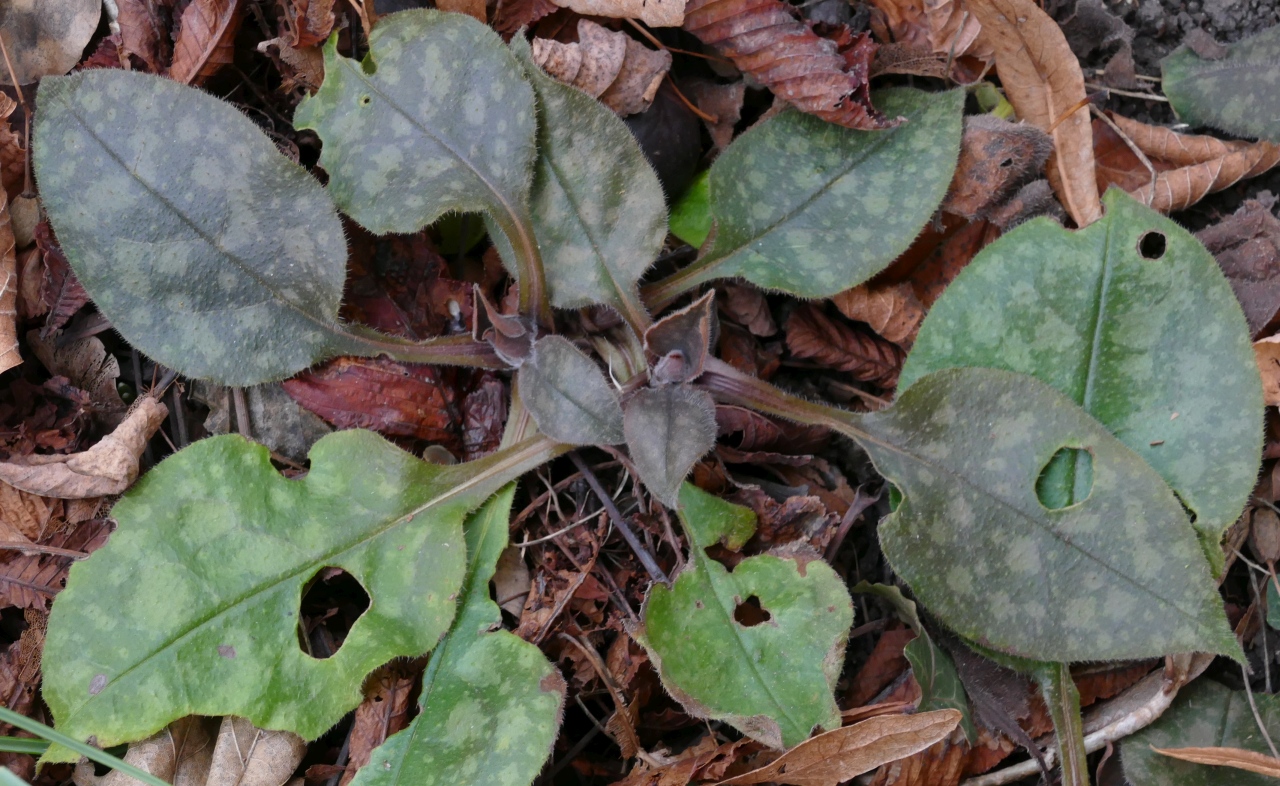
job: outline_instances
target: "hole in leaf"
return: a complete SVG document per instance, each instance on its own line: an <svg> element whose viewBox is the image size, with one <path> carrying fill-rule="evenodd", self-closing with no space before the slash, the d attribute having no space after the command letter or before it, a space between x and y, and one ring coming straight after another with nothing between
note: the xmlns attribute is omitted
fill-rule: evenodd
<svg viewBox="0 0 1280 786"><path fill-rule="evenodd" d="M1064 447L1059 449L1041 471L1037 479L1035 488L1038 500L1048 510L1059 510L1084 501L1090 494L1093 482L1092 456L1086 448Z"/></svg>
<svg viewBox="0 0 1280 786"><path fill-rule="evenodd" d="M351 628L370 605L370 599L365 589L352 575L338 567L326 567L319 570L306 585L301 599L298 632L299 644L303 652L317 659L328 659L339 650Z"/></svg>
<svg viewBox="0 0 1280 786"><path fill-rule="evenodd" d="M1196 512L1191 508L1177 491L1174 491L1174 494L1179 503L1186 513L1189 518L1190 523L1194 525L1196 522L1198 517Z"/></svg>
<svg viewBox="0 0 1280 786"><path fill-rule="evenodd" d="M737 605L734 612L734 618L737 623L745 627L752 627L767 622L771 619L771 614L762 607L757 596L753 595Z"/></svg>
<svg viewBox="0 0 1280 786"><path fill-rule="evenodd" d="M1152 260L1158 260L1164 256L1166 249L1166 240L1165 235L1159 232L1152 231L1144 234L1139 240L1138 247L1139 252L1145 259Z"/></svg>
<svg viewBox="0 0 1280 786"><path fill-rule="evenodd" d="M1014 162L1013 158L1006 158L1001 162L999 166L1003 169L1012 166Z"/></svg>
<svg viewBox="0 0 1280 786"><path fill-rule="evenodd" d="M368 106L371 102L371 96L367 95L363 95L358 99L360 106Z"/></svg>

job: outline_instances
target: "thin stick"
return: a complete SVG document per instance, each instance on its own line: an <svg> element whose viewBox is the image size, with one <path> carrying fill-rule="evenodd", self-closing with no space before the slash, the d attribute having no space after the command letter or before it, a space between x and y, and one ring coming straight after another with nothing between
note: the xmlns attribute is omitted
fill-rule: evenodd
<svg viewBox="0 0 1280 786"><path fill-rule="evenodd" d="M588 521L604 512L603 509L590 514L582 516L567 526L550 534L540 538L519 543L511 544L515 547L522 548L550 541L580 526Z"/></svg>
<svg viewBox="0 0 1280 786"><path fill-rule="evenodd" d="M660 763L654 760L642 747L630 715L629 707L597 651L592 647L588 646L577 638L561 632L560 637L571 644L583 654L596 672L606 687L615 705L617 714L621 721L620 726L629 743L636 751L636 756L652 767L661 767Z"/></svg>
<svg viewBox="0 0 1280 786"><path fill-rule="evenodd" d="M612 499L607 493L594 473L581 458L576 451L572 451L567 455L588 483L609 514L611 521L635 553L652 579L669 586L670 581L667 575L658 565L653 557L635 535L618 510Z"/></svg>
<svg viewBox="0 0 1280 786"><path fill-rule="evenodd" d="M654 46L662 50L691 56L712 61L717 61L729 65L733 65L732 61L724 57L667 46L660 41L649 31L635 20L629 18L625 20Z"/></svg>
<svg viewBox="0 0 1280 786"><path fill-rule="evenodd" d="M247 439L252 439L249 414L244 388L238 387L233 387L231 391L236 415L238 433Z"/></svg>
<svg viewBox="0 0 1280 786"><path fill-rule="evenodd" d="M1256 724L1271 753L1274 758L1280 759L1280 754L1277 750L1260 716L1252 693L1247 670L1245 664L1241 663L1240 666L1246 694L1248 702Z"/></svg>
<svg viewBox="0 0 1280 786"><path fill-rule="evenodd" d="M84 552L42 545L38 544L6 541L0 541L0 550L9 550L27 553L34 553L65 557L75 560L81 560L86 558L90 555Z"/></svg>
<svg viewBox="0 0 1280 786"><path fill-rule="evenodd" d="M1141 162L1150 174L1150 180L1147 187L1154 191L1154 185L1157 179L1157 173L1148 157L1124 131L1104 112L1091 105L1091 112L1103 121L1117 134L1130 150Z"/></svg>
<svg viewBox="0 0 1280 786"><path fill-rule="evenodd" d="M668 74L667 79L667 83L675 93L681 102L683 102L690 111L706 122L714 124L719 122L719 118L704 112L694 105L678 88Z"/></svg>
<svg viewBox="0 0 1280 786"><path fill-rule="evenodd" d="M1084 83L1088 88L1108 93L1144 100L1168 103L1170 99L1155 94L1124 90L1093 83Z"/></svg>

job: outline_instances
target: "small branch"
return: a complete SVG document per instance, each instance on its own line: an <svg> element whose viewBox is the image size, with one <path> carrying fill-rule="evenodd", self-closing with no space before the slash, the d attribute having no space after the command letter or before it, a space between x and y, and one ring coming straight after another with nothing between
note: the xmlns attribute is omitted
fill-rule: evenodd
<svg viewBox="0 0 1280 786"><path fill-rule="evenodd" d="M574 450L567 455L588 483L609 514L611 521L635 553L648 574L653 580L669 586L670 580L666 573L657 564L653 557L636 536L624 519L614 503L590 468Z"/></svg>
<svg viewBox="0 0 1280 786"><path fill-rule="evenodd" d="M31 543L27 543L7 541L0 541L0 550L10 550L24 553L43 554L70 558L74 560L81 560L86 558L90 555L84 552Z"/></svg>

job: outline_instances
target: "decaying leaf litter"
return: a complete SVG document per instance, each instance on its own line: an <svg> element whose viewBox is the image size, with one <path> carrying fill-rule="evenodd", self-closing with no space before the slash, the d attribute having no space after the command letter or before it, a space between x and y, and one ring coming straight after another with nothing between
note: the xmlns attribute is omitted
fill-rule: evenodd
<svg viewBox="0 0 1280 786"><path fill-rule="evenodd" d="M1280 529L1274 406L1280 403L1280 226L1275 211L1277 27L1264 7L1007 0L469 2L318 0L63 0L0 15L5 99L1 100L0 327L0 595L0 691L9 708L104 747L129 745L126 761L169 782L592 783L997 784L1060 777L1064 783L1250 783L1276 770L1274 694ZM3 763L31 782L117 780L63 746L1 741Z"/></svg>

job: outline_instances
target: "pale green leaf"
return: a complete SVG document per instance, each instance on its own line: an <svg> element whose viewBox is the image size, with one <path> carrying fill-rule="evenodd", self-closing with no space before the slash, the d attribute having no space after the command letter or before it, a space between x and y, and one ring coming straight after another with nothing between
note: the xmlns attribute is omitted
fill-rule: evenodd
<svg viewBox="0 0 1280 786"><path fill-rule="evenodd" d="M322 186L283 156L256 125L231 105L168 79L111 68L41 80L34 161L43 205L80 282L112 324L139 350L186 375L242 385L282 378L342 351L356 351L337 320L345 275L345 242L340 221Z"/></svg>
<svg viewBox="0 0 1280 786"><path fill-rule="evenodd" d="M654 585L644 605L641 638L667 689L694 716L723 720L748 735L776 748L791 747L806 739L815 728L834 729L840 727L840 715L831 693L843 664L844 647L853 617L852 602L841 578L814 554L801 553L757 555L744 560L731 572L707 555L704 548L723 539L739 547L754 529L754 514L686 484L680 494L680 517L690 538L690 562L671 587ZM753 596L770 618L749 628L735 620L736 608Z"/></svg>
<svg viewBox="0 0 1280 786"><path fill-rule="evenodd" d="M660 252L667 233L666 209L661 184L630 131L617 115L591 96L552 78L533 62L528 42L518 35L510 44L535 90L539 111L538 148L531 198L533 224L544 261L544 272L552 305L562 308L579 308L601 303L610 305L637 327L647 323L644 306L639 300L637 282Z"/></svg>
<svg viewBox="0 0 1280 786"><path fill-rule="evenodd" d="M341 210L377 234L415 232L448 212L485 212L525 256L537 258L536 243L529 230L528 201L534 157L536 123L533 93L518 62L493 30L464 14L412 9L381 18L370 34L368 53L363 62L338 55L336 36L325 45L325 80L316 95L304 99L295 112L295 127L316 130L323 142L320 164L329 175L329 190Z"/></svg>
<svg viewBox="0 0 1280 786"><path fill-rule="evenodd" d="M1241 656L1195 532L1168 486L1144 461L1066 397L1032 377L999 370L966 368L938 371L914 383L890 409L851 419L851 432L869 452L878 469L904 493L901 505L880 527L881 546L895 571L908 583L921 603L957 633L999 652L1040 661L1065 662L1153 657L1174 652L1201 651ZM1035 483L1041 470L1061 447L1079 447L1092 454L1093 484L1086 500L1059 510L1048 510L1036 496Z"/></svg>
<svg viewBox="0 0 1280 786"><path fill-rule="evenodd" d="M1228 46L1224 58L1210 60L1202 58L1185 45L1179 47L1161 61L1162 78L1161 87L1181 121L1194 126L1211 126L1234 134L1280 142L1280 91L1276 88L1280 75L1280 26L1275 26Z"/></svg>
<svg viewBox="0 0 1280 786"><path fill-rule="evenodd" d="M714 446L717 432L714 401L706 391L683 385L668 385L639 390L625 403L623 424L625 436L630 455L642 480L650 491L667 506L675 507L685 478L695 463Z"/></svg>
<svg viewBox="0 0 1280 786"><path fill-rule="evenodd" d="M711 232L713 221L710 210L709 169L699 174L672 207L669 223L671 233L681 240L698 249Z"/></svg>
<svg viewBox="0 0 1280 786"><path fill-rule="evenodd" d="M1270 749L1259 729L1245 692L1233 690L1203 678L1182 689L1171 707L1152 725L1125 739L1120 749L1125 776L1133 786L1275 786L1275 779L1231 768L1198 764L1177 760L1157 753L1150 748L1211 747L1232 747L1270 755ZM1273 742L1280 742L1280 698L1256 691L1253 698L1263 722Z"/></svg>
<svg viewBox="0 0 1280 786"><path fill-rule="evenodd" d="M538 340L531 355L520 367L517 378L520 397L542 432L559 442L574 445L613 445L624 441L623 414L617 395L599 367L583 352L562 336L552 335Z"/></svg>
<svg viewBox="0 0 1280 786"><path fill-rule="evenodd" d="M791 109L748 131L726 149L710 168L710 201L716 232L710 248L686 269L654 287L652 295L662 302L699 284L715 279L740 276L759 286L809 297L827 297L863 282L884 268L908 246L935 212L954 173L962 131L963 90L936 93L900 88L876 93L875 102L889 116L904 116L907 121L889 130L853 131Z"/></svg>
<svg viewBox="0 0 1280 786"><path fill-rule="evenodd" d="M1262 392L1246 321L1229 285L1211 254L1186 230L1114 188L1104 196L1105 216L1085 229L1072 232L1045 218L1028 222L984 249L948 288L927 316L900 378L899 391L936 369L965 366L1000 368L1036 376L1083 407L1159 473L1194 514L1206 554L1217 569L1223 564L1220 537L1237 518L1255 483L1262 442ZM1076 499L1065 491L1075 483L1075 467L1061 462L1051 469L1060 507Z"/></svg>
<svg viewBox="0 0 1280 786"><path fill-rule="evenodd" d="M469 518L465 528L468 568L457 617L450 632L433 653L423 678L418 714L411 724L378 747L357 774L352 786L456 786L460 784L485 784L489 786L528 786L542 768L557 733L564 696L564 681L538 648L501 629L501 612L490 598L489 585L498 559L507 543L507 527L514 490L512 486L497 495Z"/></svg>
<svg viewBox="0 0 1280 786"><path fill-rule="evenodd" d="M444 467L422 462L368 431L343 431L323 437L310 452L311 470L302 480L286 480L272 467L267 449L232 435L201 440L148 472L111 511L119 526L105 547L72 568L67 585L53 606L45 648L43 694L61 731L78 740L93 736L102 747L147 737L171 721L190 714L244 716L260 728L287 729L315 739L360 702L363 676L393 657L418 655L431 649L450 626L467 564L462 524L466 514L504 484L555 454L545 439L536 438L477 462ZM318 661L302 651L298 643L299 603L305 585L324 567L340 567L362 584L372 601L333 657Z"/></svg>

